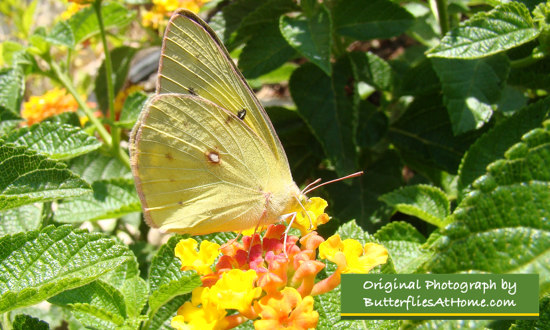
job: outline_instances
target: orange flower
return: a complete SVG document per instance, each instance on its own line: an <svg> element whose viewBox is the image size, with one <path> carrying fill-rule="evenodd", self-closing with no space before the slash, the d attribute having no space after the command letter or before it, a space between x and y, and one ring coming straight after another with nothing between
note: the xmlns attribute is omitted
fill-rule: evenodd
<svg viewBox="0 0 550 330"><path fill-rule="evenodd" d="M309 296L302 298L299 292L295 289L291 287L285 287L282 291L273 293L265 296L255 303L255 309L260 310L259 314L262 320L255 321L254 325L256 329L304 329L315 328L317 324L319 316L318 312L314 311L313 306L314 302L313 297Z"/></svg>
<svg viewBox="0 0 550 330"><path fill-rule="evenodd" d="M26 119L26 124L30 126L35 123L42 121L47 118L56 115L66 112L74 112L78 109L78 105L74 97L66 93L65 89L55 88L40 96L31 96L28 101L23 104L21 114L24 119Z"/></svg>

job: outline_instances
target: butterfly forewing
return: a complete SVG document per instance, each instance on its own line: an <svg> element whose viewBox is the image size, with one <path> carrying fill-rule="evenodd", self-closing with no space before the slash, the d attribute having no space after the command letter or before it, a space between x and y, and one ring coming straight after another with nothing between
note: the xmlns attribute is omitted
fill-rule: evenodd
<svg viewBox="0 0 550 330"><path fill-rule="evenodd" d="M133 131L131 145L133 169L146 217L150 224L163 230L194 234L246 229L256 225L266 209L273 215L280 215L292 202L288 189L293 183L289 174L273 156L268 147L253 131L236 116L213 103L196 96L176 94L163 94L153 98L141 115L138 126ZM266 194L275 195L274 202L266 206ZM272 222L277 219L263 219Z"/></svg>
<svg viewBox="0 0 550 330"><path fill-rule="evenodd" d="M196 95L206 99L237 115L245 110L246 115L243 120L259 137L265 141L276 158L281 158L282 163L287 164L286 155L269 119L248 85L229 56L226 49L211 29L200 19L192 13L185 11L180 11L173 16L167 28L163 43L157 93L176 93Z"/></svg>

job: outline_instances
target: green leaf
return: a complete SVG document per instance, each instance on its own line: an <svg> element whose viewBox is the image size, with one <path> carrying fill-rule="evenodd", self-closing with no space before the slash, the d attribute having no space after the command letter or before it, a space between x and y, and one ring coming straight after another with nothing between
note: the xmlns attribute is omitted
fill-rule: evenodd
<svg viewBox="0 0 550 330"><path fill-rule="evenodd" d="M213 29L230 51L232 50L237 42L235 42L236 32L243 23L243 21L247 21L247 16L253 16L256 9L271 2L262 2L254 0L237 0L226 4L226 5L214 15L209 22L209 26ZM248 36L244 38L245 40Z"/></svg>
<svg viewBox="0 0 550 330"><path fill-rule="evenodd" d="M411 14L394 2L387 0L370 0L367 2L360 0L338 0L333 10L334 25L336 33L346 36L361 40L378 39L384 39L399 35L405 32L414 23L414 18Z"/></svg>
<svg viewBox="0 0 550 330"><path fill-rule="evenodd" d="M401 96L406 95L420 96L421 95L432 95L435 93L441 93L441 85L436 73L430 60L425 58L417 64L407 68L406 71L399 75L401 79L396 79L397 87L397 95ZM422 80L418 78L422 76Z"/></svg>
<svg viewBox="0 0 550 330"><path fill-rule="evenodd" d="M77 44L99 33L100 32L96 14L93 6L87 6L82 9L72 16L67 22L74 34L74 42ZM104 25L106 30L114 28L121 28L127 25L133 21L135 17L135 12L129 10L121 4L114 2L103 2L101 10Z"/></svg>
<svg viewBox="0 0 550 330"><path fill-rule="evenodd" d="M479 128L489 120L493 112L492 107L499 99L509 71L509 63L507 57L503 55L498 55L476 60L455 60L433 58L432 62L441 82L444 96L444 102L450 117L454 134L458 135Z"/></svg>
<svg viewBox="0 0 550 330"><path fill-rule="evenodd" d="M432 49L426 54L430 57L437 57L471 59L485 57L507 50L528 42L534 39L538 36L539 32L534 26L529 10L523 4L516 2L510 2L501 5L488 12L482 12L475 15L470 19L462 23L445 35L440 44Z"/></svg>
<svg viewBox="0 0 550 330"><path fill-rule="evenodd" d="M113 71L112 80L113 78L113 85L115 96L120 92L123 87L127 77L131 61L136 53L138 49L126 46L122 46L111 50L111 59ZM95 92L100 109L107 110L109 108L107 95L108 95L107 89L105 67L105 62L103 61L98 71L95 81Z"/></svg>
<svg viewBox="0 0 550 330"><path fill-rule="evenodd" d="M39 229L42 223L42 204L31 204L22 206L18 208L2 211L0 214L0 236Z"/></svg>
<svg viewBox="0 0 550 330"><path fill-rule="evenodd" d="M49 302L60 306L64 306L69 308L74 316L85 326L90 327L99 327L105 329L114 329L124 324L124 319L127 317L124 296L112 286L100 280L98 280L84 286L70 290L65 291L49 299Z"/></svg>
<svg viewBox="0 0 550 330"><path fill-rule="evenodd" d="M174 328L170 325L173 317L176 316L177 311L185 302L190 300L190 294L186 295L179 296L173 299L159 308L157 312L153 315L150 318L147 326L142 329L153 330L161 329L164 330L171 330Z"/></svg>
<svg viewBox="0 0 550 330"><path fill-rule="evenodd" d="M422 247L426 240L412 225L406 222L397 221L399 222L392 222L379 229L374 235L387 249L391 258L396 273L408 274L416 272L424 263L430 259L432 255L431 251L427 250Z"/></svg>
<svg viewBox="0 0 550 330"><path fill-rule="evenodd" d="M53 116L47 118L42 121L42 122L46 122L53 123L59 125L70 125L79 128L81 128L80 119L76 113L77 112L63 112L63 113Z"/></svg>
<svg viewBox="0 0 550 330"><path fill-rule="evenodd" d="M550 259L550 249L548 245L550 238L550 226L546 220L550 215L547 205L550 201L550 184L540 182L532 182L500 187L490 192L477 192L465 198L453 214L454 222L444 232L445 238L440 240L435 247L436 254L427 266L428 270L438 273L452 273L472 270L496 273L539 273L541 288L548 284L550 273L548 266Z"/></svg>
<svg viewBox="0 0 550 330"><path fill-rule="evenodd" d="M548 267L550 259L550 224L547 220L550 216L550 173L546 165L550 160L550 133L548 129L537 128L524 135L521 142L508 149L504 159L497 160L487 167L487 174L475 181L473 185L475 190L469 193L461 202L452 215L454 222L443 230L444 236L433 244L436 253L427 265L427 270L439 273L449 273L471 271L485 271L495 273L538 273L541 293L548 292L550 281L550 268Z"/></svg>
<svg viewBox="0 0 550 330"><path fill-rule="evenodd" d="M310 15L306 16L302 15L297 17L281 16L280 23L280 30L283 36L291 46L330 76L332 67L330 61L332 38L331 32L332 28L331 24L330 15L325 6L321 4L317 6L316 10Z"/></svg>
<svg viewBox="0 0 550 330"><path fill-rule="evenodd" d="M546 295L539 300L539 318L535 320L521 320L515 321L515 324L510 329L519 330L543 329L550 324L550 295Z"/></svg>
<svg viewBox="0 0 550 330"><path fill-rule="evenodd" d="M349 60L345 58L335 63L332 77L328 76L316 66L311 64L304 64L292 74L289 84L290 91L300 113L322 146L327 157L331 160L339 176L344 176L357 170L357 161L355 136L357 129L356 119L358 114L358 98L353 86L349 86L350 79L354 76Z"/></svg>
<svg viewBox="0 0 550 330"><path fill-rule="evenodd" d="M458 182L459 199L461 199L469 185L477 178L485 173L487 165L504 156L505 151L515 143L520 140L521 136L530 130L540 126L543 120L547 115L550 108L550 98L546 98L520 110L512 116L502 121L478 139L470 148L464 157L460 166Z"/></svg>
<svg viewBox="0 0 550 330"><path fill-rule="evenodd" d="M508 80L508 83L513 86L517 86L521 88L544 89L550 89L550 76L546 73L550 71L550 59L544 58L526 67L517 68L513 68L510 72Z"/></svg>
<svg viewBox="0 0 550 330"><path fill-rule="evenodd" d="M137 275L124 282L124 286L122 288L122 292L125 300L126 306L126 312L128 316L138 322L138 320L144 307L147 302L148 298L148 287L147 283L144 279Z"/></svg>
<svg viewBox="0 0 550 330"><path fill-rule="evenodd" d="M93 194L89 194L60 203L55 214L55 220L62 223L80 223L86 221L91 221L112 218L117 218L129 213L141 211L141 205L134 187L133 180L125 179L98 180L92 184Z"/></svg>
<svg viewBox="0 0 550 330"><path fill-rule="evenodd" d="M24 77L23 73L21 69L17 67L11 68L0 69L0 107L8 110L17 115L18 115L25 87L24 84Z"/></svg>
<svg viewBox="0 0 550 330"><path fill-rule="evenodd" d="M456 173L461 159L468 146L477 138L478 133L465 134L458 136L453 136L448 114L443 106L441 97L439 93L418 96L409 106L404 114L389 128L388 137L404 158L411 158L429 166L433 166L453 174Z"/></svg>
<svg viewBox="0 0 550 330"><path fill-rule="evenodd" d="M18 115L13 112L2 106L0 106L0 136L7 134L18 127L23 120Z"/></svg>
<svg viewBox="0 0 550 330"><path fill-rule="evenodd" d="M12 324L12 330L46 330L50 329L49 325L45 322L33 317L28 315L20 314L15 316L15 318Z"/></svg>
<svg viewBox="0 0 550 330"><path fill-rule="evenodd" d="M239 26L236 37L235 42L241 42L256 37L260 38L265 33L264 29L279 31L279 20L281 15L299 10L299 8L293 0L269 0L261 2L255 1L238 1L235 5L234 11L231 18L236 21Z"/></svg>
<svg viewBox="0 0 550 330"><path fill-rule="evenodd" d="M196 273L186 272L184 277L182 277L176 281L173 281L166 285L161 286L157 291L153 291L149 299L150 315L154 315L160 307L164 305L176 297L184 294L189 293L194 289L202 284L200 277Z"/></svg>
<svg viewBox="0 0 550 330"><path fill-rule="evenodd" d="M360 147L372 148L386 136L389 124L389 120L386 114L370 102L361 100L359 107L359 124L357 134L357 142Z"/></svg>
<svg viewBox="0 0 550 330"><path fill-rule="evenodd" d="M296 111L280 107L267 107L266 110L280 139L285 151L291 167L291 172L295 182L299 183L304 182L310 178L312 173L316 170L323 159L323 151L319 143L309 130L306 124Z"/></svg>
<svg viewBox="0 0 550 330"><path fill-rule="evenodd" d="M394 221L380 228L373 236L380 241L406 241L423 244L427 240L414 226L407 222L401 221Z"/></svg>
<svg viewBox="0 0 550 330"><path fill-rule="evenodd" d="M69 159L89 152L99 148L102 144L99 140L89 135L77 127L65 124L59 125L49 122L44 122L29 127L25 127L13 132L5 137L5 141L13 143L19 146L24 146L36 151L47 155L53 159Z"/></svg>
<svg viewBox="0 0 550 330"><path fill-rule="evenodd" d="M12 144L5 143L0 140L0 173L4 173L0 176L0 210L12 208L31 203L49 201L62 198L79 196L88 192L90 188L88 184L67 169L65 164L52 160L46 158L46 157L24 147L19 147Z"/></svg>
<svg viewBox="0 0 550 330"><path fill-rule="evenodd" d="M331 206L330 215L340 219L355 219L359 225L367 230L371 231L388 221L393 213L393 209L379 200L380 196L393 190L398 188L403 184L402 179L402 166L401 161L395 151L387 151L376 161L367 165L364 169L365 173L360 177L354 180L350 183L338 182L324 187L329 193L330 198L329 205ZM337 178L325 175L321 175L326 180Z"/></svg>
<svg viewBox="0 0 550 330"><path fill-rule="evenodd" d="M57 329L62 326L65 319L68 323L75 322L79 322L73 319L69 312L62 308L58 306L52 305L48 306L48 308L44 308L42 304L38 304L32 306L20 308L14 310L10 312L10 315L15 316L18 314L25 314L43 321L49 324L50 328ZM73 328L69 327L69 329L80 329L78 328Z"/></svg>
<svg viewBox="0 0 550 330"><path fill-rule="evenodd" d="M169 304L179 296L190 292L195 288L201 285L200 278L195 271L181 271L181 261L175 255L174 249L178 242L182 239L189 236L177 235L173 235L166 244L162 245L158 252L153 258L150 269L149 280L150 290L151 294L149 298L149 319L152 320L159 318L156 315L159 311L166 315L167 311L163 310L162 306ZM211 235L196 237L199 242L205 239L212 241L226 241L235 236L231 233L221 233L215 236ZM215 240L211 238L216 237L218 238Z"/></svg>
<svg viewBox="0 0 550 330"><path fill-rule="evenodd" d="M119 120L116 125L126 128L131 129L137 120L142 109L146 103L148 96L141 92L134 92L128 96L124 103L120 116Z"/></svg>
<svg viewBox="0 0 550 330"><path fill-rule="evenodd" d="M390 65L378 56L370 52L353 52L349 54L352 62L358 73L358 79L380 90L389 91L393 86L393 71Z"/></svg>
<svg viewBox="0 0 550 330"><path fill-rule="evenodd" d="M243 49L238 62L244 76L248 78L256 78L273 70L278 68L294 56L295 51L287 42L283 37L279 29L278 24L271 24L264 27L261 34L254 35Z"/></svg>
<svg viewBox="0 0 550 330"><path fill-rule="evenodd" d="M134 257L125 245L114 239L105 237L97 233L91 233L81 230L74 230L69 226L62 226L57 228L50 226L40 231L33 231L0 237L0 273L3 274L0 283L0 312L4 312L20 307L32 305L67 290L84 285L93 281L103 274L117 267Z"/></svg>
<svg viewBox="0 0 550 330"><path fill-rule="evenodd" d="M526 106L529 100L523 91L518 88L512 87L510 85L506 85L502 91L500 99L497 104L498 111L508 116L513 114L519 110Z"/></svg>
<svg viewBox="0 0 550 330"><path fill-rule="evenodd" d="M131 174L128 168L119 160L109 155L107 155L99 151L95 151L73 159L69 165L71 170L85 180L90 184L96 181L120 178L130 178Z"/></svg>
<svg viewBox="0 0 550 330"><path fill-rule="evenodd" d="M44 39L55 45L65 46L73 49L76 43L75 40L75 36L73 31L71 27L67 22L63 21L59 21L52 29L52 31Z"/></svg>
<svg viewBox="0 0 550 330"><path fill-rule="evenodd" d="M436 187L427 185L417 185L415 186L407 186L391 192L380 197L381 200L394 207L400 212L406 214L417 217L440 228L446 225L445 219L450 213L450 203L443 191Z"/></svg>

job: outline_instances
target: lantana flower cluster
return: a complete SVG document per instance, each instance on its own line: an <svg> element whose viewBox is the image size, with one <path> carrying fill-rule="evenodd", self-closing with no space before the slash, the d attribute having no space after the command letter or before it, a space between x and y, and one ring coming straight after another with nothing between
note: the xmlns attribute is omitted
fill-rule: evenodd
<svg viewBox="0 0 550 330"><path fill-rule="evenodd" d="M388 251L380 244L370 243L362 246L360 242L351 239L341 240L339 235L335 235L326 240L313 231L318 224L326 222L329 218L324 212L327 203L319 198L312 198L305 206L308 213L300 212L293 223L301 232L301 237L285 234L286 226L282 224L268 226L262 238L258 233L242 237L242 243L234 239L222 245L205 240L201 241L199 249L197 241L191 238L180 240L175 249L175 253L182 261L182 270L194 270L201 276L202 286L193 290L191 300L180 307L171 324L175 329L229 329L252 319L256 329L307 329L316 327L319 317L318 312L314 310L314 297L332 290L340 284L341 273L366 273L376 266L385 263L388 257ZM326 264L316 258L333 261L337 266L336 272L317 282L316 277L324 268Z"/></svg>
<svg viewBox="0 0 550 330"><path fill-rule="evenodd" d="M145 10L142 14L142 24L147 27L151 27L156 29L164 26L167 20L176 9L180 8L184 8L193 12L198 13L201 7L211 0L152 0L153 6L150 10Z"/></svg>
<svg viewBox="0 0 550 330"><path fill-rule="evenodd" d="M54 88L39 96L32 96L22 105L21 116L26 120L26 124L30 126L35 123L42 121L47 118L56 115L66 112L75 112L78 108L78 104L72 95L68 94L65 89L59 88Z"/></svg>

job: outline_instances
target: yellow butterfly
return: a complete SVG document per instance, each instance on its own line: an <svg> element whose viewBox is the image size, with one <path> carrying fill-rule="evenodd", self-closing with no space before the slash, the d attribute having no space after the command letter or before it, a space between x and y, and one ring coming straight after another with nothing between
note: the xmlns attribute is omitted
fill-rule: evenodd
<svg viewBox="0 0 550 330"><path fill-rule="evenodd" d="M214 232L243 230L280 221L281 217L298 209L299 201L306 199L292 179L286 154L266 113L216 35L206 23L189 11L180 10L173 15L166 29L162 49L156 93L144 108L131 134L130 149L132 170L147 223L164 231L200 235Z"/></svg>

